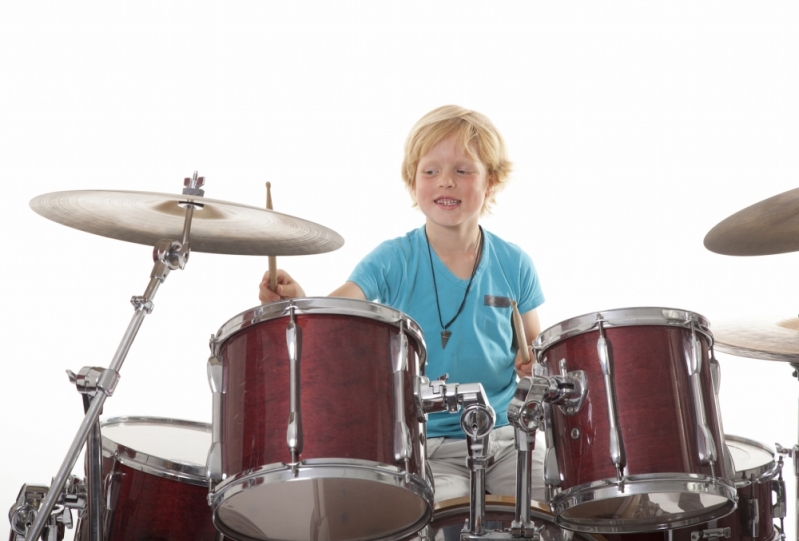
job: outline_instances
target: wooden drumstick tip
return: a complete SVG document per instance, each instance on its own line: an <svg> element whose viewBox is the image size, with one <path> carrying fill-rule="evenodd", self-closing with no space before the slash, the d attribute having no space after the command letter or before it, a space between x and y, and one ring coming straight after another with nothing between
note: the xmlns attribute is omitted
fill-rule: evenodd
<svg viewBox="0 0 799 541"><path fill-rule="evenodd" d="M277 283L276 260L276 256L268 256L270 280L269 287L272 291L277 292ZM266 210L273 210L273 207L271 195L271 182L267 181L265 184L267 193L266 200Z"/></svg>
<svg viewBox="0 0 799 541"><path fill-rule="evenodd" d="M513 300L511 301L512 309L512 316L513 324L516 334L518 345L521 355L523 364L529 364L531 360L530 352L525 333L522 319L518 309L517 302Z"/></svg>

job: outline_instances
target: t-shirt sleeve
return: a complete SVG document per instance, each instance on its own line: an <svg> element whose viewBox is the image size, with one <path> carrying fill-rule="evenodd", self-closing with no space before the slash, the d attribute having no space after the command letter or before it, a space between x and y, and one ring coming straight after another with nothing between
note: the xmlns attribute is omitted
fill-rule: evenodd
<svg viewBox="0 0 799 541"><path fill-rule="evenodd" d="M526 313L542 305L545 299L538 275L532 260L528 254L520 250L520 301L518 305L520 313Z"/></svg>
<svg viewBox="0 0 799 541"><path fill-rule="evenodd" d="M386 241L377 247L359 262L347 280L359 286L368 300L391 305L399 285L402 281L403 269L402 259L398 249L393 241Z"/></svg>

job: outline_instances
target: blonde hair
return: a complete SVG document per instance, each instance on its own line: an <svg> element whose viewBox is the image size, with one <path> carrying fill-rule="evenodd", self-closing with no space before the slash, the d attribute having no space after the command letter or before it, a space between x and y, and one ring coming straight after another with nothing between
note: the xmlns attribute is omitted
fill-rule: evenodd
<svg viewBox="0 0 799 541"><path fill-rule="evenodd" d="M403 180L412 197L414 192L416 172L420 160L436 144L447 137L454 136L471 158L480 160L486 168L490 180L488 193L481 213L488 212L495 202L495 195L505 186L513 165L508 158L504 140L492 122L483 114L455 105L445 105L425 114L412 128L405 142L404 155L401 170ZM414 206L418 205L414 199Z"/></svg>

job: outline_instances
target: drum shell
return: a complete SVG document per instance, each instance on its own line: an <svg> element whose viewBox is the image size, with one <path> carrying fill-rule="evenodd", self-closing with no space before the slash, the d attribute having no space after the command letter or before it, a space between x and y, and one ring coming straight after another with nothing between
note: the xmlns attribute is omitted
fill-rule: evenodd
<svg viewBox="0 0 799 541"><path fill-rule="evenodd" d="M330 458L363 460L404 467L394 460L394 396L392 359L392 341L398 339L400 328L382 321L337 314L296 314L295 320L301 331L300 378L300 405L303 439L301 459ZM253 324L233 334L221 344L218 355L223 365L223 384L221 410L222 472L225 478L265 465L292 462L286 438L290 409L290 367L286 333L289 316L280 316ZM418 344L408 339L407 369L404 373L404 418L410 433L413 449L407 472L424 478L424 427L417 417L417 405L413 392L416 377L420 374Z"/></svg>
<svg viewBox="0 0 799 541"><path fill-rule="evenodd" d="M211 511L207 503L208 479L197 478L195 466L188 467L193 473L183 473L186 467L175 463L173 471L163 471L162 467L170 461L164 458L152 457L120 445L104 437L102 462L104 502L106 509L102 522L105 541L134 541L155 539L173 541L219 541L223 539L213 525ZM114 418L103 424L123 424L129 419L138 424L149 423L161 426L170 426L174 423L204 427L210 432L210 426L197 423L155 418ZM76 530L76 541L90 541L90 521L85 518L80 520ZM162 468L149 469L144 464L155 459Z"/></svg>
<svg viewBox="0 0 799 541"><path fill-rule="evenodd" d="M701 383L706 422L714 440L717 459L712 470L709 465L701 464L696 434L698 429L687 362L684 352L684 341L692 330L680 327L661 325L637 325L633 326L608 327L604 330L610 353L618 420L626 459L624 474L630 476L657 473L682 473L729 478L731 473L726 471L722 455L723 435L721 431L709 365L708 343L703 336L699 334L702 353ZM597 350L599 331L595 330L566 338L543 351L542 357L550 373L559 373L559 362L565 360L568 371L583 370L587 375L588 393L579 411L573 415L567 415L558 407L552 408L552 414L561 490L605 479L616 479L616 471L610 457L610 426L605 383Z"/></svg>

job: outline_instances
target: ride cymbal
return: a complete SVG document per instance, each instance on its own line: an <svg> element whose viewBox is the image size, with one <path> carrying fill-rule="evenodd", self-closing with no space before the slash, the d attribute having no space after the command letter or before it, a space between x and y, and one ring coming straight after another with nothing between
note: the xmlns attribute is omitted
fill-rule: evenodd
<svg viewBox="0 0 799 541"><path fill-rule="evenodd" d="M752 319L714 324L711 329L714 337L716 350L733 355L757 359L795 363L799 363L799 318L790 318L774 322L763 319Z"/></svg>
<svg viewBox="0 0 799 541"><path fill-rule="evenodd" d="M194 211L190 235L191 251L223 254L280 256L317 254L336 250L344 244L343 238L332 230L309 221L265 209L196 196L130 191L95 190L75 190L39 195L30 201L31 208L39 214L58 223L83 231L107 237L151 246L163 239L182 240L185 211L180 202L190 201L203 206Z"/></svg>
<svg viewBox="0 0 799 541"><path fill-rule="evenodd" d="M723 255L748 256L767 255L791 252L799 250L799 187L772 197L750 206L726 218L711 229L704 238L704 244L707 249Z"/></svg>

